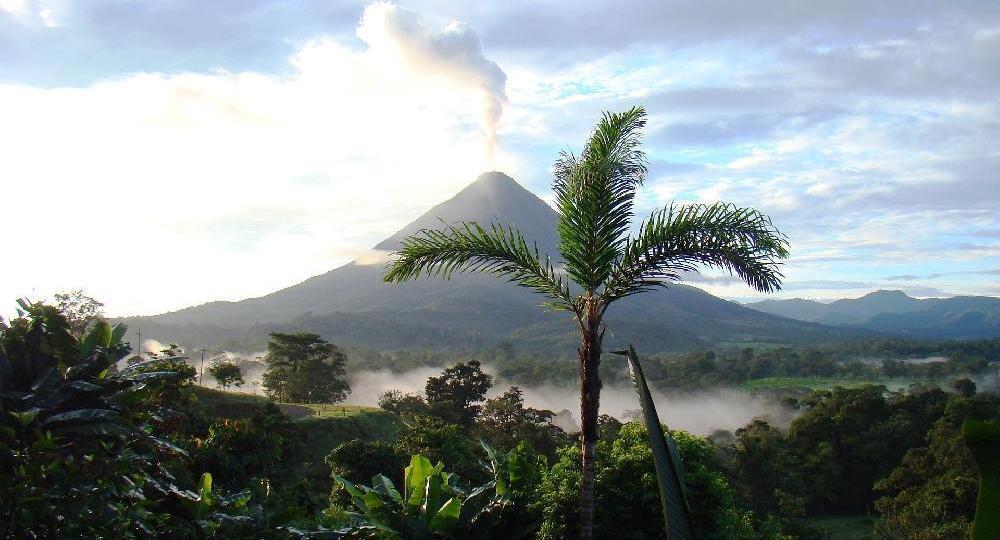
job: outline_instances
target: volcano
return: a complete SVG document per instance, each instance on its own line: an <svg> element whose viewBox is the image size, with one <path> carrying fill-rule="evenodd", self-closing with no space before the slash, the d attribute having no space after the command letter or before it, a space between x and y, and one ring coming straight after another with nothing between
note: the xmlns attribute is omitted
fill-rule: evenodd
<svg viewBox="0 0 1000 540"><path fill-rule="evenodd" d="M540 310L542 296L486 275L455 275L449 281L431 277L404 284L387 284L382 281L386 261L406 237L421 230L466 221L485 223L497 221L516 226L529 242L536 242L540 252L559 260L555 210L503 172L487 172L450 199L438 205L375 246L368 254L343 266L265 296L234 302L213 302L159 315L122 320L159 339L208 346L222 346L273 329L313 331L336 343L379 349L420 348L469 348L491 346L505 339L524 349L572 354L578 338L569 314ZM859 330L837 328L766 314L711 295L694 287L678 284L668 288L630 297L611 306L607 316L606 347L629 342L648 352L710 346L723 342L813 343L860 337Z"/></svg>

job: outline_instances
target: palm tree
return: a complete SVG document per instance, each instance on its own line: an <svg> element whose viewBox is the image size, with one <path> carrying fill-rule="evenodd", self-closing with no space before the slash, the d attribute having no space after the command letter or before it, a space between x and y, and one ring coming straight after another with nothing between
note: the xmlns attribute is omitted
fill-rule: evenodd
<svg viewBox="0 0 1000 540"><path fill-rule="evenodd" d="M598 373L604 333L603 316L614 301L679 280L684 272L696 271L700 266L720 268L734 274L759 291L770 292L781 288L780 260L788 256L787 238L774 228L769 218L753 209L724 204L671 205L656 211L638 227L637 234L630 234L635 194L646 176L647 162L639 142L647 119L644 108L635 107L623 113L604 113L580 155L564 151L555 163L553 187L558 215L559 249L565 266L554 265L552 257L539 255L537 244L529 246L517 229L508 224L459 223L439 230L424 230L406 239L383 278L388 282L403 282L425 275L451 276L455 272L488 272L548 296L547 307L570 312L580 331L579 363L580 367L582 442L581 539L592 538L594 503L594 467L601 382Z"/></svg>

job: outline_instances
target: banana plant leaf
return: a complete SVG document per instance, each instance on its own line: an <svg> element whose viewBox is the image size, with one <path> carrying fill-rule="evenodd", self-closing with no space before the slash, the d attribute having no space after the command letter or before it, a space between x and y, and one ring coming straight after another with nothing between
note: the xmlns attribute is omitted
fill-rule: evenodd
<svg viewBox="0 0 1000 540"><path fill-rule="evenodd" d="M630 372L637 391L653 455L660 493L661 505L668 540L692 540L696 538L692 519L686 496L681 459L672 438L664 432L634 348L630 344L627 350L613 352L627 357Z"/></svg>
<svg viewBox="0 0 1000 540"><path fill-rule="evenodd" d="M975 518L972 529L971 540L1000 539L1000 424L967 419L962 428L963 437L974 459L979 470L980 479Z"/></svg>
<svg viewBox="0 0 1000 540"><path fill-rule="evenodd" d="M425 494L427 478L439 473L441 469L435 469L426 457L419 455L414 455L411 459L411 464L404 469L404 488L403 499L409 512L416 513L422 505Z"/></svg>
<svg viewBox="0 0 1000 540"><path fill-rule="evenodd" d="M106 321L98 321L79 345L79 353L84 356L90 354L98 346L106 348L110 347L113 333L112 327Z"/></svg>

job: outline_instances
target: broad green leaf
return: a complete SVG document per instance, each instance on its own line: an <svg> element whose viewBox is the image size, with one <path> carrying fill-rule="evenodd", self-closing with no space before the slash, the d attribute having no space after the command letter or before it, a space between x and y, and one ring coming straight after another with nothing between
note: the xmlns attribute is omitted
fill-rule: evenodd
<svg viewBox="0 0 1000 540"><path fill-rule="evenodd" d="M627 357L631 375L637 391L654 459L654 463L659 487L663 517L669 540L687 540L695 538L694 527L685 492L682 463L672 437L664 433L647 384L634 348L630 345L627 350L614 352Z"/></svg>
<svg viewBox="0 0 1000 540"><path fill-rule="evenodd" d="M86 392L97 392L103 390L102 386L97 385L85 381L77 380L78 381L73 381L68 385L74 389Z"/></svg>
<svg viewBox="0 0 1000 540"><path fill-rule="evenodd" d="M433 518L440 508L443 503L442 480L439 474L428 476L426 480L425 494L421 508L421 513L424 517L427 524L429 525Z"/></svg>
<svg viewBox="0 0 1000 540"><path fill-rule="evenodd" d="M127 325L119 323L114 326L109 344L109 347L117 346L121 344L122 340L127 330Z"/></svg>
<svg viewBox="0 0 1000 540"><path fill-rule="evenodd" d="M533 478L536 472L537 459L524 440L519 445L509 452L507 459L507 466L510 485L510 489L519 489L525 487L525 484Z"/></svg>
<svg viewBox="0 0 1000 540"><path fill-rule="evenodd" d="M228 504L231 508L236 509L240 509L244 507L249 502L252 497L252 493L245 491L230 497Z"/></svg>
<svg viewBox="0 0 1000 540"><path fill-rule="evenodd" d="M449 532L453 530L460 516L462 508L462 501L457 497L453 497L444 503L434 516L429 525L430 530L434 532Z"/></svg>
<svg viewBox="0 0 1000 540"><path fill-rule="evenodd" d="M496 462L497 462L495 450L487 444L484 440L480 439L481 445L486 453L489 460L490 460L491 464L495 469Z"/></svg>
<svg viewBox="0 0 1000 540"><path fill-rule="evenodd" d="M977 505L971 536L971 540L983 540L1000 538L1000 425L995 422L985 422L968 418L963 425L963 437L976 463L980 477Z"/></svg>
<svg viewBox="0 0 1000 540"><path fill-rule="evenodd" d="M412 456L410 465L404 469L404 498L408 511L415 512L420 508L425 491L426 479L435 471L429 460L420 454Z"/></svg>
<svg viewBox="0 0 1000 540"><path fill-rule="evenodd" d="M443 492L450 494L454 492L457 488L458 479L458 475L455 473L442 472L440 475L441 479L442 487Z"/></svg>
<svg viewBox="0 0 1000 540"><path fill-rule="evenodd" d="M96 323L94 327L99 333L99 338L98 345L105 348L109 348L111 344L113 335L113 330L110 324L102 320Z"/></svg>
<svg viewBox="0 0 1000 540"><path fill-rule="evenodd" d="M394 501L398 503L402 503L402 497L392 481L382 474L377 474L372 480L375 490L388 496Z"/></svg>
<svg viewBox="0 0 1000 540"><path fill-rule="evenodd" d="M110 325L105 321L97 321L83 340L80 345L80 353L84 355L90 354L98 347L109 348L112 338L112 330Z"/></svg>
<svg viewBox="0 0 1000 540"><path fill-rule="evenodd" d="M496 494L502 497L507 494L507 481L500 466L496 453L486 442L481 440L481 444L487 455L489 461L488 465L493 476L494 480Z"/></svg>
<svg viewBox="0 0 1000 540"><path fill-rule="evenodd" d="M59 435L64 437L75 436L96 436L119 435L127 435L133 432L125 426L119 423L107 422L101 422L99 423L71 424L58 426L54 428Z"/></svg>
<svg viewBox="0 0 1000 540"><path fill-rule="evenodd" d="M212 475L206 471L201 477L199 484L199 495L201 503L206 506L211 506L213 499L213 484Z"/></svg>
<svg viewBox="0 0 1000 540"><path fill-rule="evenodd" d="M382 508L386 505L379 497L377 493L373 491L368 491L370 492L365 493L362 499L368 512L370 511Z"/></svg>
<svg viewBox="0 0 1000 540"><path fill-rule="evenodd" d="M62 423L83 423L99 421L117 421L119 417L118 413L105 409L80 409L51 416L45 422L46 425Z"/></svg>
<svg viewBox="0 0 1000 540"><path fill-rule="evenodd" d="M353 497L361 498L364 496L364 492L358 488L355 484L344 478L340 476L333 472L332 477L335 482L345 488L346 491Z"/></svg>
<svg viewBox="0 0 1000 540"><path fill-rule="evenodd" d="M34 408L27 411L21 412L17 412L11 411L10 414L16 418L22 426L27 426L31 424L40 412L40 409Z"/></svg>

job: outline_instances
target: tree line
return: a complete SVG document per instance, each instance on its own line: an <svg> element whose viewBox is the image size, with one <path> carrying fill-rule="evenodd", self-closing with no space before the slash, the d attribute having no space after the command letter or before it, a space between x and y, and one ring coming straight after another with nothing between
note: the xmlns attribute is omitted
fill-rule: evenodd
<svg viewBox="0 0 1000 540"><path fill-rule="evenodd" d="M268 538L342 538L351 529L387 538L419 538L414 520L424 522L426 537L483 537L485 530L549 539L578 535L579 433L555 425L555 413L527 406L518 387L507 387L488 400L496 380L476 361L458 362L428 380L421 395L389 391L379 399L382 411L344 419L293 420L264 400L237 415L212 413L206 399L222 399L195 387L196 370L171 349L132 364L122 328L96 322L78 336L56 307L24 303L21 316L0 328L0 471L9 481L0 487L1 538L61 537ZM801 412L788 428L757 420L733 432L717 432L705 437L674 431L695 522L703 538L822 538L823 534L809 518L840 513L873 514L876 530L891 538L964 538L972 519L977 486L975 467L958 431L967 417L998 421L1000 403L996 395L965 387L953 392L924 387L899 392L873 385L811 392L793 403ZM648 538L663 534L646 428L601 415L595 477L596 501L593 533L599 537ZM402 494L409 466L423 470L425 461L432 467L425 474L449 496L432 504L437 513L459 511L438 530L394 498L386 482L372 488L370 479L385 477ZM336 348L307 335L273 336L276 372L314 354L336 365ZM308 377L290 377L278 387L310 398L318 395ZM366 512L365 497L377 507L376 498L397 513ZM342 400L347 388L339 387L323 399ZM511 488L500 494L497 481Z"/></svg>

